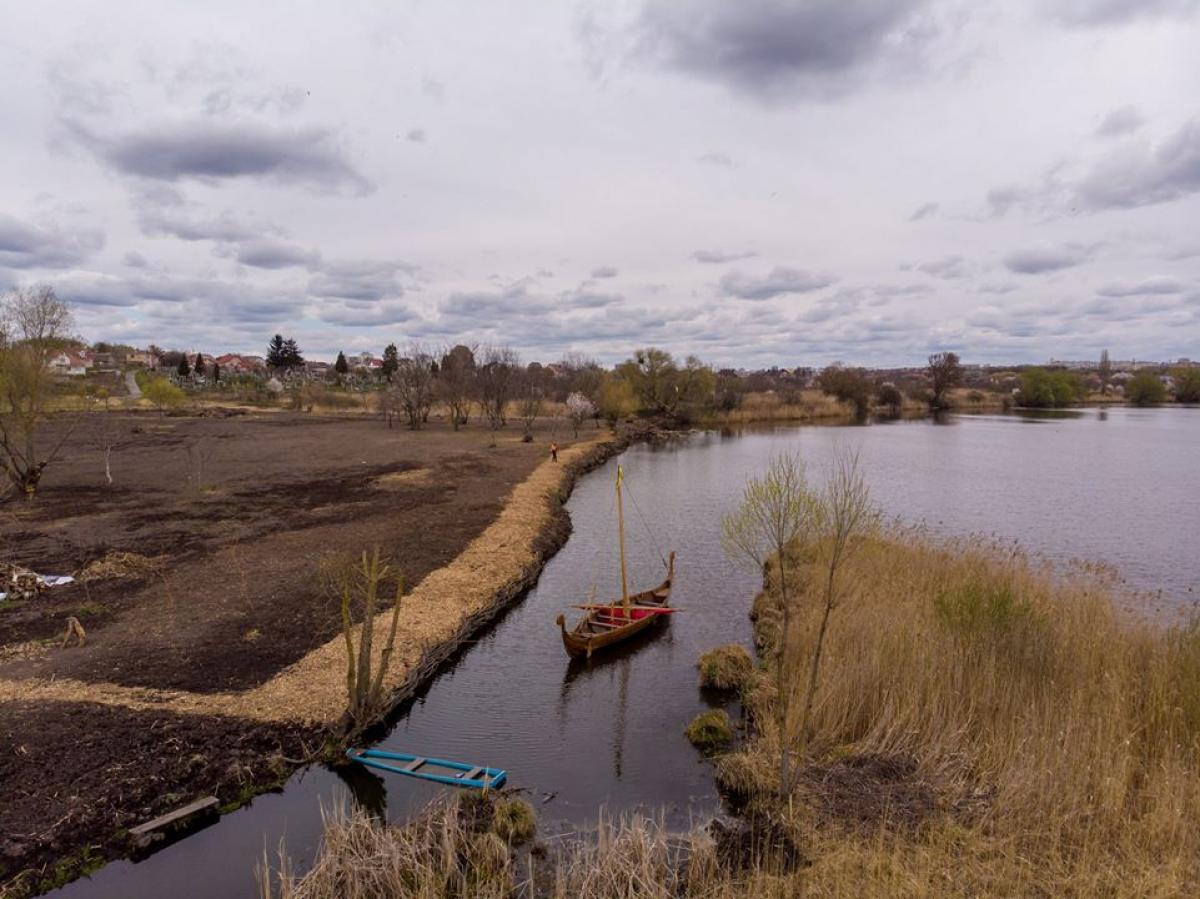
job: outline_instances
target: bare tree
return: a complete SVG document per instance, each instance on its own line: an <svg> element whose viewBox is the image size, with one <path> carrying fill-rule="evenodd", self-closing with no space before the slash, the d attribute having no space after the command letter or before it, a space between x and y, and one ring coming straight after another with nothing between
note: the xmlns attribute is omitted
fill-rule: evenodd
<svg viewBox="0 0 1200 899"><path fill-rule="evenodd" d="M740 506L722 521L722 543L729 556L744 559L761 571L771 559L775 561L782 619L780 631L774 651L777 700L777 722L780 744L780 784L789 790L793 777L791 743L794 683L793 670L798 650L793 622L799 599L789 583L789 553L797 541L810 539L818 520L815 496L807 483L803 461L795 454L783 454L772 459L765 475L747 480Z"/></svg>
<svg viewBox="0 0 1200 899"><path fill-rule="evenodd" d="M463 345L457 345L446 350L442 355L436 382L437 394L448 410L454 431L468 422L471 406L476 394L476 379L477 369L474 348Z"/></svg>
<svg viewBox="0 0 1200 899"><path fill-rule="evenodd" d="M1112 376L1112 365L1108 350L1104 349L1101 354L1098 367L1098 376L1100 380L1102 394L1107 394Z"/></svg>
<svg viewBox="0 0 1200 899"><path fill-rule="evenodd" d="M400 605L404 590L404 579L401 573L395 572L395 594L389 630L381 650L376 658L374 643L374 630L379 609L379 592L394 573L377 546L370 554L364 551L355 565L335 565L325 568L339 597L344 640L347 650L347 707L342 728L349 735L361 732L387 712L385 697L386 676L395 646ZM357 610L361 616L361 624L356 628L353 621Z"/></svg>
<svg viewBox="0 0 1200 899"><path fill-rule="evenodd" d="M49 407L53 392L53 377L50 362L68 336L73 321L69 306L47 284L12 290L0 303L0 462L13 488L28 500L33 500L45 468L55 460L73 430L75 421L60 429L56 437L43 446L39 440L41 427L49 416Z"/></svg>
<svg viewBox="0 0 1200 899"><path fill-rule="evenodd" d="M881 518L880 512L871 499L870 492L861 472L859 452L840 447L835 454L828 476L815 504L816 515L815 542L816 555L823 582L823 599L820 622L811 661L803 711L800 720L800 738L804 746L810 737L811 714L818 687L820 665L831 616L845 597L838 577L848 559L863 542L877 531Z"/></svg>
<svg viewBox="0 0 1200 899"><path fill-rule="evenodd" d="M519 417L524 426L523 440L527 442L532 440L534 423L542 413L544 406L544 389L541 382L541 378L533 371L526 371L518 378L518 398L517 407Z"/></svg>
<svg viewBox="0 0 1200 899"><path fill-rule="evenodd" d="M393 377L393 387L400 405L408 419L410 428L419 429L426 420L433 401L434 393L433 358L422 344L415 342L409 345L407 356L398 360L397 368Z"/></svg>
<svg viewBox="0 0 1200 899"><path fill-rule="evenodd" d="M111 487L114 482L112 471L112 453L121 446L128 433L125 424L118 418L106 416L96 416L95 440L96 446L102 451L105 480L107 485Z"/></svg>
<svg viewBox="0 0 1200 899"><path fill-rule="evenodd" d="M519 375L519 358L515 351L507 347L487 347L482 354L482 360L477 373L478 390L481 408L492 432L492 443L495 444L495 432L506 424L508 406L515 392Z"/></svg>
<svg viewBox="0 0 1200 899"><path fill-rule="evenodd" d="M945 395L949 389L961 385L963 378L963 371L958 355L952 352L943 352L929 356L927 370L931 381L932 391L930 406L934 409L943 409L946 405Z"/></svg>

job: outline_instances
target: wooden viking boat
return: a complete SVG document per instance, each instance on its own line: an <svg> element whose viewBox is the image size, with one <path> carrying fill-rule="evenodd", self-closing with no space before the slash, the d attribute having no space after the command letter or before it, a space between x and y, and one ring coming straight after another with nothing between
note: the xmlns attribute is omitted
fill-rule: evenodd
<svg viewBox="0 0 1200 899"><path fill-rule="evenodd" d="M677 610L668 606L673 584L675 553L671 552L667 561L667 574L665 580L655 588L631 595L628 591L625 551L622 488L623 476L622 469L618 465L616 486L622 593L621 601L608 604L582 606L587 614L569 631L563 614L556 619L566 651L573 657L591 657L593 652L626 640L657 625Z"/></svg>

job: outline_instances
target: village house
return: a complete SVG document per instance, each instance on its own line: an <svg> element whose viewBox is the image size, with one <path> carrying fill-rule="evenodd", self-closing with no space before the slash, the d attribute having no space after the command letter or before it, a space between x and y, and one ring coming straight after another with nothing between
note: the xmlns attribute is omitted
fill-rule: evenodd
<svg viewBox="0 0 1200 899"><path fill-rule="evenodd" d="M57 375L72 377L80 377L85 376L92 362L90 354L85 351L77 351L65 350L59 352L49 359L49 367Z"/></svg>

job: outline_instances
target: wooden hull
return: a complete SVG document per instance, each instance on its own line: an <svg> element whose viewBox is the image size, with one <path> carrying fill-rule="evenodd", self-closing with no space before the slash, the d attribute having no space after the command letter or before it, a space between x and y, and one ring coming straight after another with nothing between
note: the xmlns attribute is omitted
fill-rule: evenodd
<svg viewBox="0 0 1200 899"><path fill-rule="evenodd" d="M673 583L674 553L670 554L667 578L657 588L629 596L631 610L627 619L622 603L618 600L609 605L591 609L571 630L567 629L564 616L559 615L557 620L565 650L573 657L590 657L595 652L631 638L649 629L657 627L669 615L654 610L668 608Z"/></svg>
<svg viewBox="0 0 1200 899"><path fill-rule="evenodd" d="M504 770L471 765L459 762L425 757L385 750L348 748L345 753L348 758L365 766L426 781L453 786L480 789L498 788L504 784L507 774Z"/></svg>

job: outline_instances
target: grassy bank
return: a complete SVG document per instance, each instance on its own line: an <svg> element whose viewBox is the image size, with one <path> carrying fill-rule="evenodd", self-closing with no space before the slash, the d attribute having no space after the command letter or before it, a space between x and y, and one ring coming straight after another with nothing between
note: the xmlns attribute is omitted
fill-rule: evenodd
<svg viewBox="0 0 1200 899"><path fill-rule="evenodd" d="M672 838L650 819L605 825L590 840L552 845L529 856L490 840L490 849L454 842L444 822L383 829L360 819L334 819L313 874L275 884L284 896L579 896L1174 896L1197 893L1200 883L1200 629L1163 630L1121 619L1103 585L1080 579L1067 583L1010 549L930 542L906 533L868 542L845 570L849 590L830 627L809 740L794 792L781 796L776 773L779 741L769 672L761 671L743 690L753 736L716 762L724 785L740 795L748 830L733 838L721 827ZM779 622L773 566L754 608L762 658L769 658ZM413 839L442 847L414 889ZM793 586L808 596L819 589L808 559L796 557ZM800 616L801 645L810 644L814 622Z"/></svg>

